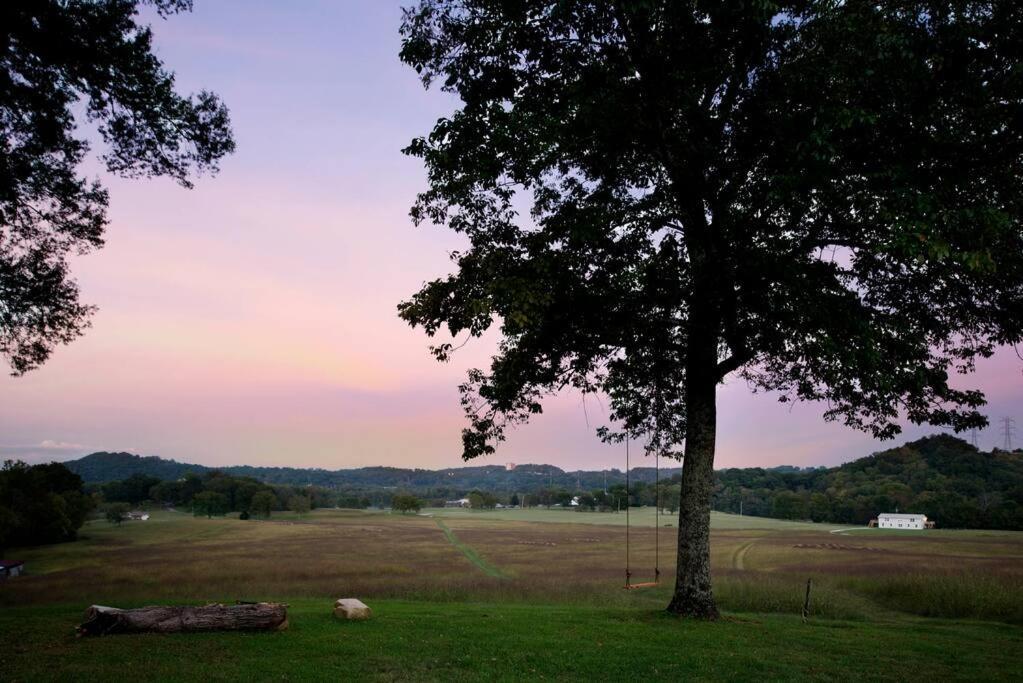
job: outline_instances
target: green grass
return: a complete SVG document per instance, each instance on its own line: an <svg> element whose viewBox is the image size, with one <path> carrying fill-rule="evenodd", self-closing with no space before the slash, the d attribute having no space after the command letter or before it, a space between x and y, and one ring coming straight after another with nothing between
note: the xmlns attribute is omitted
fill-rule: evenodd
<svg viewBox="0 0 1023 683"><path fill-rule="evenodd" d="M570 681L623 680L1012 680L1018 672L1021 632L985 623L912 620L882 625L828 620L803 624L798 618L778 616L727 616L717 624L677 620L658 611L594 607L390 601L373 601L374 617L366 622L339 622L332 617L330 600L299 599L289 605L290 628L283 632L116 636L78 640L71 634L81 609L63 605L6 609L0 612L0 677L6 681L183 680L488 680L507 681L549 679Z"/></svg>
<svg viewBox="0 0 1023 683"><path fill-rule="evenodd" d="M585 512L570 508L538 508L523 509L475 510L463 508L426 508L420 514L456 519L475 519L511 522L560 523L606 525L626 525L626 512ZM791 530L824 531L855 528L850 525L843 525L792 521L739 515L713 511L711 515L711 528L718 530ZM677 523L677 513L663 512L657 517L652 507L632 508L628 516L630 525L638 527L668 526L675 527Z"/></svg>
<svg viewBox="0 0 1023 683"><path fill-rule="evenodd" d="M149 521L113 526L99 520L86 525L78 542L15 550L10 554L26 560L27 575L0 584L0 680L283 680L394 679L437 680L556 678L560 680L669 679L1011 679L1017 672L1023 627L1023 534L954 531L913 534L852 532L832 535L830 527L715 514L710 547L715 593L726 618L717 624L679 622L664 615L674 573L674 530L639 524L631 530L631 561L635 580L648 580L658 559L664 582L655 588L624 591L624 516L553 510L474 512L450 509L435 517L320 509L304 517L282 514L270 520L207 519L158 510ZM279 634L202 634L74 639L73 629L86 605L200 604L236 600L276 600L290 603L291 629ZM366 624L337 623L329 615L334 598L356 596L373 606L377 616ZM799 619L807 577L813 579L810 624Z"/></svg>
<svg viewBox="0 0 1023 683"><path fill-rule="evenodd" d="M470 562L481 570L485 575L497 578L505 578L505 574L500 570L486 562L473 548L461 542L452 530L438 517L435 522L443 532L446 538L452 545L460 550Z"/></svg>
<svg viewBox="0 0 1023 683"><path fill-rule="evenodd" d="M997 580L988 576L969 574L936 574L916 573L907 575L882 577L844 579L839 583L842 587L869 596L879 603L900 611L921 616L959 619L964 618L996 619L1023 626L1023 581L1017 578L1013 581Z"/></svg>

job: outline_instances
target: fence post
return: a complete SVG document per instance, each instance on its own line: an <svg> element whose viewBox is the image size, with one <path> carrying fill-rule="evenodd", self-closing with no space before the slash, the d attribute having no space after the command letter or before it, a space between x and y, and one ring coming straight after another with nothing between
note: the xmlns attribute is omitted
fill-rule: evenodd
<svg viewBox="0 0 1023 683"><path fill-rule="evenodd" d="M806 589L804 602L802 610L802 621L806 623L810 614L810 604L811 594L812 578L807 578Z"/></svg>

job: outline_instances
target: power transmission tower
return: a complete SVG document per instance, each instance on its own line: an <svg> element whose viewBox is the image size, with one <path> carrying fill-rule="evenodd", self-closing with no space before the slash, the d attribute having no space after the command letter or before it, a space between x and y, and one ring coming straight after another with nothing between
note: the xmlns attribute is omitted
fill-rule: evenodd
<svg viewBox="0 0 1023 683"><path fill-rule="evenodd" d="M1012 451L1012 440L1015 430L1015 420L1011 417L1005 416L1000 421L1003 426L1004 446L1004 450L1008 451Z"/></svg>
<svg viewBox="0 0 1023 683"><path fill-rule="evenodd" d="M970 440L972 445L976 448L978 448L978 429L974 427L970 431Z"/></svg>

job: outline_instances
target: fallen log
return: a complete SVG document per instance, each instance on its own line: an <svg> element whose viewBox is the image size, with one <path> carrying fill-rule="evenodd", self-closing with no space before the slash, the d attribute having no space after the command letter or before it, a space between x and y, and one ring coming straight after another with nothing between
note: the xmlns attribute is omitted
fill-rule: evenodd
<svg viewBox="0 0 1023 683"><path fill-rule="evenodd" d="M85 612L83 623L78 628L78 635L85 636L130 633L161 633L254 630L283 630L288 626L286 605L279 603L251 603L234 605L212 604L204 606L152 606L135 609L121 609L96 605L90 606Z"/></svg>

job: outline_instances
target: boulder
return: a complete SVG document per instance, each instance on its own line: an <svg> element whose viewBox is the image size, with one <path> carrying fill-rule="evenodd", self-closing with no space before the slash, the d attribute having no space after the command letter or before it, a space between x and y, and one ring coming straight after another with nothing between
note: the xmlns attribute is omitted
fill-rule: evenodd
<svg viewBox="0 0 1023 683"><path fill-rule="evenodd" d="M362 620L370 618L372 613L370 608L360 600L351 598L337 600L334 607L334 615L339 618L349 620Z"/></svg>

